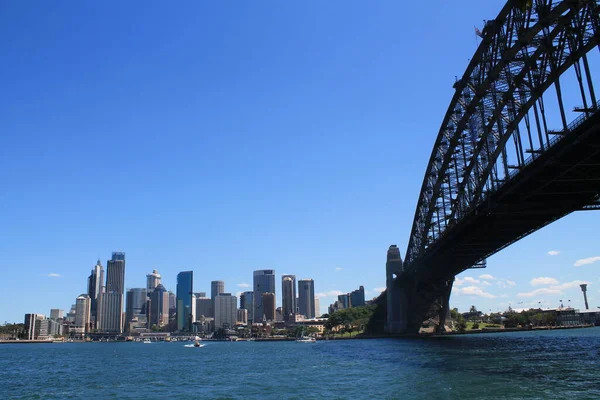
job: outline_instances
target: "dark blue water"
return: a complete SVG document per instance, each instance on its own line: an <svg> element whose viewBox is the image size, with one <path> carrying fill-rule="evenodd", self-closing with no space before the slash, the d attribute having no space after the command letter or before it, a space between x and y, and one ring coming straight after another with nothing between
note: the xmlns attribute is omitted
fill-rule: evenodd
<svg viewBox="0 0 600 400"><path fill-rule="evenodd" d="M439 339L394 339L329 341L310 344L287 342L266 343L262 342L210 342L203 348L185 348L182 343L83 343L23 345L0 345L0 399L66 399L99 398L143 399L156 398L234 398L347 399L351 398L446 399L600 399L600 328L572 330L457 336Z"/></svg>

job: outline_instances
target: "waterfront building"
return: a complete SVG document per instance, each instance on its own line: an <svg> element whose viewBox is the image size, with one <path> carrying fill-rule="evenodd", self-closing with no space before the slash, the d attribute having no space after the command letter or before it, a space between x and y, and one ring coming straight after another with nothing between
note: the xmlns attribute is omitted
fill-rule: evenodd
<svg viewBox="0 0 600 400"><path fill-rule="evenodd" d="M191 331L192 315L193 276L193 271L182 271L177 276L177 330L182 331Z"/></svg>
<svg viewBox="0 0 600 400"><path fill-rule="evenodd" d="M315 300L314 281L311 279L303 279L298 281L298 296L299 302L298 306L300 314L304 315L308 319L315 318L315 305L314 298Z"/></svg>
<svg viewBox="0 0 600 400"><path fill-rule="evenodd" d="M224 328L232 328L236 325L237 319L237 297L232 295L229 293L221 293L215 297L215 316L214 321L215 325L215 329Z"/></svg>
<svg viewBox="0 0 600 400"><path fill-rule="evenodd" d="M209 316L212 314L212 299L207 297L203 297L196 297L196 316L195 321L200 321L202 317L207 318L213 318ZM206 293L201 293L204 294Z"/></svg>
<svg viewBox="0 0 600 400"><path fill-rule="evenodd" d="M262 293L271 293L275 294L276 289L275 284L275 270L258 270L253 272L253 290L254 294L253 297L254 303L253 305L254 309L252 322L262 322L264 317L264 311L262 303Z"/></svg>
<svg viewBox="0 0 600 400"><path fill-rule="evenodd" d="M90 298L91 305L90 308L91 319L95 327L97 321L99 301L101 300L101 296L103 292L104 276L104 270L102 265L100 259L98 259L96 264L91 271L91 273L88 279L88 289L87 294Z"/></svg>
<svg viewBox="0 0 600 400"><path fill-rule="evenodd" d="M146 307L148 292L146 288L134 288L127 290L126 299L126 321L125 326L127 331L130 332L134 330L134 328L145 327L147 326L147 317L148 311Z"/></svg>
<svg viewBox="0 0 600 400"><path fill-rule="evenodd" d="M275 321L275 311L276 307L275 302L275 293L263 293L262 296L263 315L263 319L267 321Z"/></svg>
<svg viewBox="0 0 600 400"><path fill-rule="evenodd" d="M146 275L147 281L146 287L147 293L152 293L156 287L160 284L161 284L161 276L155 268L152 273Z"/></svg>
<svg viewBox="0 0 600 400"><path fill-rule="evenodd" d="M50 312L50 318L56 321L64 318L64 310L60 309L51 309Z"/></svg>
<svg viewBox="0 0 600 400"><path fill-rule="evenodd" d="M240 296L240 308L242 309L246 309L248 312L248 317L247 317L249 322L253 321L254 303L254 292L250 291L245 291L247 292L243 292Z"/></svg>
<svg viewBox="0 0 600 400"><path fill-rule="evenodd" d="M338 295L338 301L339 301L341 305L341 309L348 308L350 308L351 303L350 302L350 295L348 294L341 294L343 295Z"/></svg>
<svg viewBox="0 0 600 400"><path fill-rule="evenodd" d="M282 275L282 310L283 320L287 322L295 320L293 317L297 310L296 299L297 295L296 290L296 279L295 275Z"/></svg>
<svg viewBox="0 0 600 400"><path fill-rule="evenodd" d="M248 324L248 310L246 309L238 309L237 312L237 324L246 325Z"/></svg>
<svg viewBox="0 0 600 400"><path fill-rule="evenodd" d="M150 319L149 328L152 328L154 326L160 328L168 324L169 320L169 302L168 293L164 287L160 282L150 294Z"/></svg>
<svg viewBox="0 0 600 400"><path fill-rule="evenodd" d="M91 311L91 298L86 294L82 294L76 298L76 305L75 322L73 327L76 334L82 335L90 331Z"/></svg>
<svg viewBox="0 0 600 400"><path fill-rule="evenodd" d="M364 306L365 304L365 296L364 287L360 286L358 290L354 290L349 294L350 298L350 307L355 307Z"/></svg>
<svg viewBox="0 0 600 400"><path fill-rule="evenodd" d="M25 315L24 321L25 337L26 340L35 340L39 337L40 327L41 321L45 319L45 315L33 313L29 313Z"/></svg>
<svg viewBox="0 0 600 400"><path fill-rule="evenodd" d="M45 319L39 321L39 334L37 339L42 340L53 338L62 334L62 325L54 319Z"/></svg>
<svg viewBox="0 0 600 400"><path fill-rule="evenodd" d="M111 260L107 261L106 276L106 283L104 291L101 295L100 305L101 309L99 313L100 317L98 325L98 329L103 332L119 333L123 332L123 319L125 267L125 253L119 252L113 252Z"/></svg>

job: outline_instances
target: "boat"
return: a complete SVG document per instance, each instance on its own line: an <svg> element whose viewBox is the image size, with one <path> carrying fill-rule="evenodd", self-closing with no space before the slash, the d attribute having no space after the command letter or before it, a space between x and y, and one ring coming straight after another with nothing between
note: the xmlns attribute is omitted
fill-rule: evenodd
<svg viewBox="0 0 600 400"><path fill-rule="evenodd" d="M148 344L152 343L150 339L149 338L145 338L143 341L144 344Z"/></svg>
<svg viewBox="0 0 600 400"><path fill-rule="evenodd" d="M316 342L316 338L308 336L302 336L298 338L297 337L296 342L303 343L312 343Z"/></svg>

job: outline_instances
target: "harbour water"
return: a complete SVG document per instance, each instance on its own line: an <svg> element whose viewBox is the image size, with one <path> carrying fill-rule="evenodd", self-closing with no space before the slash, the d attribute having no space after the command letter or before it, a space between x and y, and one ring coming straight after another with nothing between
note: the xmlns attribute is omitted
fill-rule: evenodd
<svg viewBox="0 0 600 400"><path fill-rule="evenodd" d="M230 398L291 399L422 399L600 399L600 328L456 336L433 339L391 339L322 341L315 343L276 342L208 342L203 348L186 348L183 343L107 343L13 344L0 346L0 399L50 399L117 398L121 399L184 398L226 399Z"/></svg>

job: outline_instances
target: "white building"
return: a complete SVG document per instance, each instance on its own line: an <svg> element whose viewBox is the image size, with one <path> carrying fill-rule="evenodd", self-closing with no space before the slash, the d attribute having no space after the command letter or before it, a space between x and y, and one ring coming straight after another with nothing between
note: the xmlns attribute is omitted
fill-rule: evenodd
<svg viewBox="0 0 600 400"><path fill-rule="evenodd" d="M79 334L83 334L89 331L90 324L91 318L91 298L87 294L83 294L76 298L76 307L74 328L75 332Z"/></svg>
<svg viewBox="0 0 600 400"><path fill-rule="evenodd" d="M247 325L248 321L248 310L244 309L238 309L237 312L237 323L243 325Z"/></svg>

